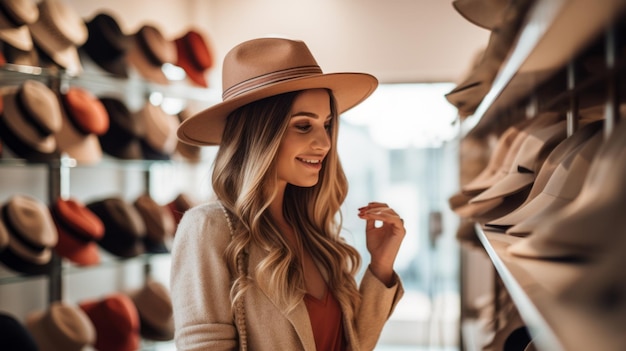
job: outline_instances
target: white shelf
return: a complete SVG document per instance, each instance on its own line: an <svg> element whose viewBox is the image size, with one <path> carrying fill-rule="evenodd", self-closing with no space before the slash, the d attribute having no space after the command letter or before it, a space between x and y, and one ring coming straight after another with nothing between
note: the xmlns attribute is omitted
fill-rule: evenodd
<svg viewBox="0 0 626 351"><path fill-rule="evenodd" d="M496 232L486 231L477 223L476 231L479 238L517 308L539 350L554 351L626 350L626 341L622 332L616 334L608 322L584 309L564 302L559 296L560 292L577 280L583 267L579 264L516 257L507 253L506 248L517 241L525 239Z"/></svg>
<svg viewBox="0 0 626 351"><path fill-rule="evenodd" d="M518 103L549 78L562 69L591 41L607 29L607 25L626 10L626 1L622 0L537 0L528 13L527 20L523 23L517 40L495 79L490 90L477 108L474 114L465 119L461 127L463 136L478 126L489 125L505 109Z"/></svg>

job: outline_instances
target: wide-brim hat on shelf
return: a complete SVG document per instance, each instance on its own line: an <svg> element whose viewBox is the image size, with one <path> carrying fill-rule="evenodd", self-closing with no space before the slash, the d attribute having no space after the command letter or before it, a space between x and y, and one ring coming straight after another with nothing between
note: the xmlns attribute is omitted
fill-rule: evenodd
<svg viewBox="0 0 626 351"><path fill-rule="evenodd" d="M73 198L65 199L59 198L51 205L51 213L55 222L58 234L58 240L55 250L60 256L64 257L77 264L86 266L98 264L100 261L99 249L97 243L104 234L104 225L100 218L89 209L81 202Z"/></svg>
<svg viewBox="0 0 626 351"><path fill-rule="evenodd" d="M107 132L99 136L101 146L104 152L116 158L130 160L143 159L141 140L145 134L145 126L142 119L137 118L136 114L132 113L127 106L122 100L112 97L101 97L100 100L104 106L108 114L110 123Z"/></svg>
<svg viewBox="0 0 626 351"><path fill-rule="evenodd" d="M27 25L36 21L39 15L39 11L36 3L31 0L5 0L0 2L0 40L22 51L31 51L33 48L33 41Z"/></svg>
<svg viewBox="0 0 626 351"><path fill-rule="evenodd" d="M567 130L566 121L565 120L530 134L524 141L516 155L515 159L507 173L504 177L487 189L469 201L470 203L483 201L499 197L508 196L521 190L526 187L532 186L544 162L553 149L567 137Z"/></svg>
<svg viewBox="0 0 626 351"><path fill-rule="evenodd" d="M125 57L127 52L133 44L132 37L124 33L115 17L110 13L100 12L93 17L90 21L86 23L88 30L88 39L81 48L89 57L96 64L105 71L119 77L128 78L128 65Z"/></svg>
<svg viewBox="0 0 626 351"><path fill-rule="evenodd" d="M176 131L180 123L176 116L166 113L160 106L156 106L147 101L140 110L136 112L136 118L140 120L145 127L145 132L142 141L143 159L169 159L174 152L178 141Z"/></svg>
<svg viewBox="0 0 626 351"><path fill-rule="evenodd" d="M154 25L149 24L145 24L133 35L134 43L127 53L127 58L129 65L136 69L140 76L151 82L166 85L169 81L161 67L166 63L175 64L177 57L176 47L173 42L166 39L160 29Z"/></svg>
<svg viewBox="0 0 626 351"><path fill-rule="evenodd" d="M143 337L150 340L165 341L173 339L174 335L173 309L170 294L166 286L157 281L150 279L146 283L142 288L129 292L129 296L137 308L140 319L140 332Z"/></svg>
<svg viewBox="0 0 626 351"><path fill-rule="evenodd" d="M62 128L62 117L59 102L55 93L43 83L33 80L27 80L16 89L6 92L3 97L3 115L1 119L0 134L3 140L17 156L33 161L46 161L58 157L57 146L54 134Z"/></svg>
<svg viewBox="0 0 626 351"><path fill-rule="evenodd" d="M163 253L170 252L168 248L171 244L171 239L173 238L176 225L173 215L168 208L159 204L148 194L141 194L133 203L133 204L142 218L146 228L146 235L144 241L146 252L153 253Z"/></svg>
<svg viewBox="0 0 626 351"><path fill-rule="evenodd" d="M187 143L198 145L220 145L227 116L239 107L264 98L284 93L309 89L322 88L331 89L337 102L338 113L342 113L357 105L371 95L378 85L377 79L370 74L346 72L338 73L324 73L303 41L275 38L261 38L247 41L236 46L225 56L222 73L223 101L208 108L182 122L177 133L180 140Z"/></svg>
<svg viewBox="0 0 626 351"><path fill-rule="evenodd" d="M1 220L9 235L9 243L0 255L0 260L7 266L15 271L30 274L41 274L49 271L52 254L52 248L57 244L58 234L49 210L43 202L35 198L25 195L17 194L11 196L3 205L0 211Z"/></svg>
<svg viewBox="0 0 626 351"><path fill-rule="evenodd" d="M595 135L602 129L603 121L601 120L591 123L581 125L579 129L556 146L550 153L541 167L534 181L528 197L524 203L517 209L511 213L501 218L496 219L485 224L486 227L495 228L502 230L506 230L525 217L521 213L529 213L524 208L536 199L535 198L541 194L552 178L560 174L555 175L554 172L561 166L569 167L574 157L579 154L582 146L589 141L593 140Z"/></svg>
<svg viewBox="0 0 626 351"><path fill-rule="evenodd" d="M214 63L213 53L203 34L199 30L191 29L182 36L174 40L177 50L177 58L176 65L183 68L187 76L193 83L202 87L208 87L208 83L205 75L209 69L213 67Z"/></svg>
<svg viewBox="0 0 626 351"><path fill-rule="evenodd" d="M78 306L70 305L60 301L55 301L45 310L30 313L26 318L26 325L35 339L40 351L54 351L58 350L71 351L80 351L86 348L94 345L96 338L96 332L94 326L89 318Z"/></svg>
<svg viewBox="0 0 626 351"><path fill-rule="evenodd" d="M56 64L64 69L69 73L75 75L82 72L82 67L77 48L85 43L88 37L88 30L83 20L73 7L63 0L44 0L38 3L39 13L38 20L31 24L29 26L35 45L39 48Z"/></svg>
<svg viewBox="0 0 626 351"><path fill-rule="evenodd" d="M31 333L15 316L0 311L0 330L3 330L0 334L0 344L3 350L12 351L40 351Z"/></svg>
<svg viewBox="0 0 626 351"><path fill-rule="evenodd" d="M626 153L626 122L617 126L599 149L590 166L579 194L574 200L556 212L526 237L509 246L507 250L513 255L536 258L566 260L595 260L605 254L620 234L626 231L626 218L623 214L623 210L626 206Z"/></svg>
<svg viewBox="0 0 626 351"><path fill-rule="evenodd" d="M109 122L108 113L99 99L88 91L77 87L70 87L67 92L59 96L63 120L63 124L61 130L55 134L59 151L66 154L80 163L85 164L92 164L101 160L102 156L102 150L98 135L104 134L108 130Z"/></svg>
<svg viewBox="0 0 626 351"><path fill-rule="evenodd" d="M133 205L121 198L116 196L112 196L104 199L88 203L87 207L100 218L103 223L105 228L105 232L102 238L98 241L99 245L110 253L118 257L125 258L129 258L134 257L145 252L145 248L142 240L146 234L146 228L141 216Z"/></svg>
<svg viewBox="0 0 626 351"><path fill-rule="evenodd" d="M95 344L95 349L100 350L133 351L140 349L140 321L137 309L131 299L126 294L118 293L112 293L100 299L88 300L79 303L79 307L85 312L95 327L97 337Z"/></svg>

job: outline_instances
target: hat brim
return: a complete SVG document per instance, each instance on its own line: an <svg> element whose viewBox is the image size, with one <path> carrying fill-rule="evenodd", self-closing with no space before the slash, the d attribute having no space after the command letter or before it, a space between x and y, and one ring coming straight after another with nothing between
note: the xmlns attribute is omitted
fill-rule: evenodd
<svg viewBox="0 0 626 351"><path fill-rule="evenodd" d="M471 203L475 203L492 199L511 195L520 191L534 182L535 178L535 173L516 173L510 173L487 189L468 201Z"/></svg>
<svg viewBox="0 0 626 351"><path fill-rule="evenodd" d="M5 27L0 25L0 40L3 41L16 48L23 51L29 51L33 49L33 45L32 38L29 31L27 26L13 27ZM0 14L0 18L2 17Z"/></svg>
<svg viewBox="0 0 626 351"><path fill-rule="evenodd" d="M254 101L280 94L295 91L320 88L330 89L333 93L337 102L338 112L342 113L357 105L373 93L378 84L378 80L373 76L365 73L331 73L327 74L321 74L288 80L263 86L239 95L208 108L182 122L177 131L178 138L182 141L191 145L208 146L220 144L227 116L236 109Z"/></svg>
<svg viewBox="0 0 626 351"><path fill-rule="evenodd" d="M35 46L39 48L55 62L58 65L66 70L68 73L76 75L83 71L82 65L79 56L77 46L73 45L58 45L58 41L50 30L49 31L41 21L38 21L29 25Z"/></svg>
<svg viewBox="0 0 626 351"><path fill-rule="evenodd" d="M506 230L507 234L515 236L527 236L541 223L545 221L557 211L567 205L571 200L562 199L545 193L541 193L532 201L523 207L521 207L519 213L511 213L509 218L502 218L501 221L506 221L513 225Z"/></svg>

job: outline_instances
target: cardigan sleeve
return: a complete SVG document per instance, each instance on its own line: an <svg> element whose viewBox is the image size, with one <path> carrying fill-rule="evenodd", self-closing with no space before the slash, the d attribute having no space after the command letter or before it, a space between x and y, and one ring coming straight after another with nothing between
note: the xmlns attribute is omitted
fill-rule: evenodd
<svg viewBox="0 0 626 351"><path fill-rule="evenodd" d="M389 288L373 274L368 267L360 283L360 290L362 298L360 306L356 312L355 325L360 350L374 350L384 326L404 292L403 286L399 277L394 273L394 282Z"/></svg>
<svg viewBox="0 0 626 351"><path fill-rule="evenodd" d="M235 350L238 346L236 328L234 324L229 295L231 276L223 255L230 238L230 233L221 208L216 204L206 204L188 210L180 221L173 243L170 283L175 325L175 342L178 351L221 350Z"/></svg>

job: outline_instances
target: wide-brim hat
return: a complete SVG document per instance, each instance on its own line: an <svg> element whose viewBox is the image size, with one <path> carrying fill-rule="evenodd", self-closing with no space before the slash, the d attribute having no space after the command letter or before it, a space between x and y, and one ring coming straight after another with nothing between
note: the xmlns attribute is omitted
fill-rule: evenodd
<svg viewBox="0 0 626 351"><path fill-rule="evenodd" d="M148 194L141 194L133 203L143 220L146 228L146 234L144 241L146 251L150 253L164 253L169 252L169 248L176 228L176 224L173 216L168 208L159 204Z"/></svg>
<svg viewBox="0 0 626 351"><path fill-rule="evenodd" d="M72 305L59 301L54 302L45 310L34 312L29 314L26 319L26 325L32 334L38 346L40 351L53 351L57 350L72 351L80 351L94 344L96 339L96 332L94 326L87 315L77 306Z"/></svg>
<svg viewBox="0 0 626 351"><path fill-rule="evenodd" d="M0 344L3 350L12 351L40 351L31 333L15 316L0 311L0 330L3 330L0 334Z"/></svg>
<svg viewBox="0 0 626 351"><path fill-rule="evenodd" d="M65 199L59 198L51 205L51 213L55 222L58 234L58 240L55 250L58 254L77 264L86 266L100 263L100 256L97 241L101 239L104 234L104 225L98 216L91 211L81 202L73 198Z"/></svg>
<svg viewBox="0 0 626 351"><path fill-rule="evenodd" d="M15 271L30 274L40 274L48 272L51 266L52 248L57 244L58 234L49 210L43 202L27 195L15 194L6 201L0 209L0 219L9 235L9 240L8 244L1 254L0 259L4 264Z"/></svg>
<svg viewBox="0 0 626 351"><path fill-rule="evenodd" d="M57 146L54 134L60 130L62 125L62 120L59 102L54 92L43 83L33 80L27 80L16 89L6 92L3 97L3 110L1 134L3 139L17 156L34 161L45 161L58 157Z"/></svg>
<svg viewBox="0 0 626 351"><path fill-rule="evenodd" d="M208 70L213 67L214 60L212 52L202 33L197 30L191 29L182 36L174 40L177 50L177 60L176 65L183 68L188 78L195 84L204 87L208 87L208 83L205 75Z"/></svg>
<svg viewBox="0 0 626 351"><path fill-rule="evenodd" d="M133 44L132 37L124 33L115 17L111 13L101 12L93 17L86 25L88 29L88 39L81 48L81 51L85 52L93 62L105 71L119 77L128 78L128 65L125 57L126 53Z"/></svg>
<svg viewBox="0 0 626 351"><path fill-rule="evenodd" d="M454 0L452 4L455 10L468 21L480 27L491 30L500 24L502 20L503 14L509 3L509 0Z"/></svg>
<svg viewBox="0 0 626 351"><path fill-rule="evenodd" d="M113 196L88 203L87 207L100 218L103 223L105 228L105 232L102 238L98 241L99 245L110 253L118 257L125 258L134 257L145 252L145 248L142 241L146 234L146 228L141 216L133 205L120 197L116 196Z"/></svg>
<svg viewBox="0 0 626 351"><path fill-rule="evenodd" d="M66 70L69 74L78 74L82 72L82 66L79 56L77 47L82 45L88 39L88 30L83 20L73 7L70 6L67 2L58 0L45 0L38 3L39 14L38 20L31 24L29 26L35 45L39 48L51 59L58 65Z"/></svg>
<svg viewBox="0 0 626 351"><path fill-rule="evenodd" d="M161 31L157 26L149 24L145 24L133 35L134 43L128 51L126 57L130 66L136 69L140 76L150 82L166 85L170 82L162 69L163 64L168 63L175 64L177 57L177 51L174 43L166 39Z"/></svg>
<svg viewBox="0 0 626 351"><path fill-rule="evenodd" d="M140 349L140 321L137 309L128 295L121 293L112 293L100 299L86 300L79 303L79 307L85 312L95 327L97 337L95 344L95 349L100 350L133 351Z"/></svg>
<svg viewBox="0 0 626 351"><path fill-rule="evenodd" d="M29 0L6 0L0 2L0 41L3 41L16 48L23 51L29 51L33 49L33 41L27 25L36 21L39 15L39 11L36 2Z"/></svg>
<svg viewBox="0 0 626 351"><path fill-rule="evenodd" d="M264 98L288 92L319 88L331 89L337 102L338 113L342 113L357 105L371 95L378 85L377 79L370 74L345 72L341 73L324 73L303 41L278 38L261 38L247 41L236 46L225 56L222 73L223 101L206 109L182 122L177 133L180 140L189 144L202 145L220 145L227 116L239 107Z"/></svg>
<svg viewBox="0 0 626 351"><path fill-rule="evenodd" d="M140 332L143 337L150 340L165 341L173 339L174 335L174 330L173 309L170 294L166 286L156 280L149 279L144 286L128 293L129 296L137 308L140 319Z"/></svg>

